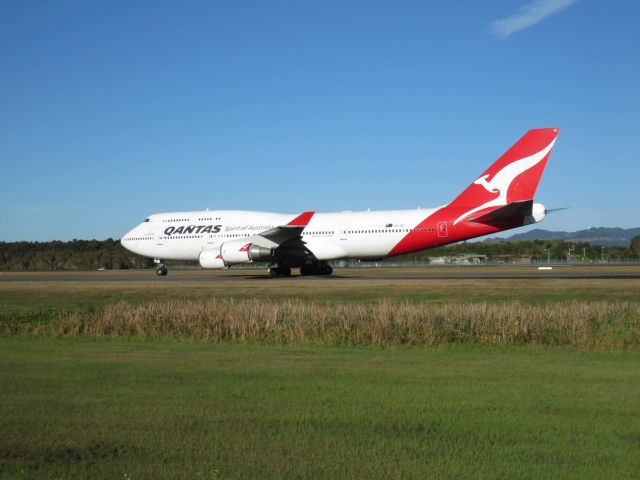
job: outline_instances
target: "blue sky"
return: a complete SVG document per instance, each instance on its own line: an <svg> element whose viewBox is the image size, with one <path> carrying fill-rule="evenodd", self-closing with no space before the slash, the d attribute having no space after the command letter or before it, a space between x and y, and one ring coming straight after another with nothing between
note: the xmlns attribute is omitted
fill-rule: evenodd
<svg viewBox="0 0 640 480"><path fill-rule="evenodd" d="M151 212L219 208L291 212L430 207L449 202L529 128L558 126L562 129L536 197L549 208L572 206L547 218L539 227L557 230L574 230L595 226L640 227L639 133L640 3L632 1L602 2L591 0L528 0L481 2L367 1L117 2L2 2L0 13L0 241L119 237Z"/></svg>

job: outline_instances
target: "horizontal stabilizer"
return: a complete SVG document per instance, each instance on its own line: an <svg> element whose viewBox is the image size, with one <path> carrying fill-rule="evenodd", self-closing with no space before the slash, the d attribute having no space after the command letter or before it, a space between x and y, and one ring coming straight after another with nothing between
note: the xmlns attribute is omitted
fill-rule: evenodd
<svg viewBox="0 0 640 480"><path fill-rule="evenodd" d="M481 216L468 220L469 222L486 224L491 225L499 225L530 216L532 212L533 200L527 200L525 201L518 201L510 203Z"/></svg>

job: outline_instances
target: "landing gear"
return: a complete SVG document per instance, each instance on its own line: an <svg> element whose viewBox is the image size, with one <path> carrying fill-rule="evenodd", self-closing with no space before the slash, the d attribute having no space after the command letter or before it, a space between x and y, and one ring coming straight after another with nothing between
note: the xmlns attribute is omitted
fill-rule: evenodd
<svg viewBox="0 0 640 480"><path fill-rule="evenodd" d="M332 268L327 262L319 262L321 263L316 263L308 265L305 265L300 268L300 274L304 276L309 275L330 275L334 272Z"/></svg>
<svg viewBox="0 0 640 480"><path fill-rule="evenodd" d="M289 267L285 266L279 266L275 267L270 267L268 271L270 277L286 276L290 276L291 274L291 270Z"/></svg>
<svg viewBox="0 0 640 480"><path fill-rule="evenodd" d="M157 276L166 276L168 272L168 268L167 267L165 264L160 263L155 269L155 272Z"/></svg>
<svg viewBox="0 0 640 480"><path fill-rule="evenodd" d="M320 268L321 274L322 275L330 275L333 273L333 269L328 263L324 263L324 261Z"/></svg>

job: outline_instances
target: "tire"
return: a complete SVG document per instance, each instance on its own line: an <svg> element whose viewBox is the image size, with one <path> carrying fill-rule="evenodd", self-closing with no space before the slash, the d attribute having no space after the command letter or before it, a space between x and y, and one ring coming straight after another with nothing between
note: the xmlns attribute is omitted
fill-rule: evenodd
<svg viewBox="0 0 640 480"><path fill-rule="evenodd" d="M300 268L300 275L305 276L309 276L318 275L320 271L318 267L315 265L305 265Z"/></svg>
<svg viewBox="0 0 640 480"><path fill-rule="evenodd" d="M285 266L279 266L281 267L273 268L275 267L270 268L268 272L270 277L286 276L290 276L291 274L291 270L289 267Z"/></svg>
<svg viewBox="0 0 640 480"><path fill-rule="evenodd" d="M331 275L333 272L333 268L329 265L324 265L321 269L321 274L324 275Z"/></svg>
<svg viewBox="0 0 640 480"><path fill-rule="evenodd" d="M291 270L289 267L285 266L278 268L278 273L283 276L290 276L291 274Z"/></svg>

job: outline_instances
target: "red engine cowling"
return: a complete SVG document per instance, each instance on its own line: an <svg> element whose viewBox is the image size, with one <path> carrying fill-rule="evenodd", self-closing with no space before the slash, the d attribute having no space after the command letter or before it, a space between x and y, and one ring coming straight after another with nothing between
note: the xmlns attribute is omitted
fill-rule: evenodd
<svg viewBox="0 0 640 480"><path fill-rule="evenodd" d="M199 263L202 269L224 269L228 267L223 260L220 253L220 249L214 249L202 250L199 257Z"/></svg>
<svg viewBox="0 0 640 480"><path fill-rule="evenodd" d="M272 249L253 244L245 239L243 240L237 240L223 243L220 248L221 259L227 264L244 263L253 261L270 260L274 254Z"/></svg>

